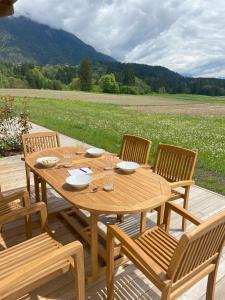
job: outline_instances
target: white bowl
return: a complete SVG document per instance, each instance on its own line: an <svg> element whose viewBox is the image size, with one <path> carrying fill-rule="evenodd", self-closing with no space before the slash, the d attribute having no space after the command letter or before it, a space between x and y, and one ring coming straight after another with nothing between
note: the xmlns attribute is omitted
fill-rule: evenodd
<svg viewBox="0 0 225 300"><path fill-rule="evenodd" d="M121 162L117 164L117 168L118 168L123 171L123 172L129 174L127 173L131 173L133 172L141 166L138 163L129 161L123 161L125 162Z"/></svg>
<svg viewBox="0 0 225 300"><path fill-rule="evenodd" d="M36 162L39 164L40 164L45 167L48 168L55 166L59 161L59 159L60 158L47 156L45 157L38 158Z"/></svg>
<svg viewBox="0 0 225 300"><path fill-rule="evenodd" d="M100 148L96 148L92 147L94 148L90 148L86 150L86 153L94 157L98 157L105 153L105 150Z"/></svg>
<svg viewBox="0 0 225 300"><path fill-rule="evenodd" d="M77 175L73 175L66 178L66 183L73 187L75 187L77 189L81 189L87 186L88 184L92 182L92 177L86 174L75 174Z"/></svg>

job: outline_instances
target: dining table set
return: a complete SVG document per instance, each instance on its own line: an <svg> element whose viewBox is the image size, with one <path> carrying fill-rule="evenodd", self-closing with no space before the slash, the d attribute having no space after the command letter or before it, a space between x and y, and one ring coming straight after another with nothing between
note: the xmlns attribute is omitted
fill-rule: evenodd
<svg viewBox="0 0 225 300"><path fill-rule="evenodd" d="M214 299L217 272L225 241L225 211L222 210L203 221L188 210L190 190L194 183L193 176L198 152L175 145L159 143L154 152L150 154L152 142L145 138L127 134L123 135L119 153L115 155L101 148L91 147L79 142L70 147L61 147L59 133L52 131L26 133L22 135L23 158L25 163L26 189L9 191L2 193L0 188L0 230L8 222L23 218L27 240L6 249L0 252L0 299L16 299L63 274L70 272L74 274L74 287L75 299L85 300L85 279L96 287L98 278L105 279L107 290L107 300L113 300L119 291L114 282L118 274L117 269L129 260L161 291L161 300L177 299L187 290L208 275L206 295L208 299ZM70 243L62 243L62 239L57 239L57 229L53 232L50 227L51 218L64 221L75 235ZM31 215L38 214L40 218L41 234L32 236L32 220ZM178 240L171 227L178 220L182 220L181 229L183 233ZM34 179L34 192L36 203L32 203L32 174ZM84 258L84 247L90 248L90 255ZM55 191L63 200L63 208L58 202L59 197L55 197ZM156 225L153 221L152 212L157 216ZM51 203L47 200L51 193ZM178 216L174 220L174 213Z"/></svg>
<svg viewBox="0 0 225 300"><path fill-rule="evenodd" d="M60 214L83 240L90 246L91 262L91 270L88 279L91 282L95 280L105 272L106 260L106 240L107 232L98 226L101 215L110 216L114 216L115 222L124 218L124 215L131 214L140 214L140 233L145 231L146 227L146 212L151 211L155 209L162 210L158 217L158 224L162 223L162 219L164 206L171 194L171 188L169 182L161 176L153 172L147 162L142 164L132 161L123 160L120 156L107 152L101 148L78 146L72 147L55 147L33 152L29 155L25 156L25 163L27 170L34 173L35 185L37 187L40 181L41 196L41 200L47 204L47 190L46 185L50 186L66 201L70 204L70 207L60 212ZM120 253L119 245L117 245L114 252L115 264L119 266L125 258ZM40 199L39 191L36 187L36 197Z"/></svg>

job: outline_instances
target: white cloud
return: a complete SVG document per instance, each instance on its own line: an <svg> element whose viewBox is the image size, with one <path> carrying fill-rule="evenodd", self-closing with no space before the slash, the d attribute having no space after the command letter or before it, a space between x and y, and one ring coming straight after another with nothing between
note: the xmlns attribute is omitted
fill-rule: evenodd
<svg viewBox="0 0 225 300"><path fill-rule="evenodd" d="M192 74L196 76L225 76L224 64L225 58L225 0L165 0L161 1L149 0L60 0L19 0L15 6L16 15L25 15L36 21L72 32L84 41L97 49L122 61L143 63L153 65L162 65L178 72Z"/></svg>

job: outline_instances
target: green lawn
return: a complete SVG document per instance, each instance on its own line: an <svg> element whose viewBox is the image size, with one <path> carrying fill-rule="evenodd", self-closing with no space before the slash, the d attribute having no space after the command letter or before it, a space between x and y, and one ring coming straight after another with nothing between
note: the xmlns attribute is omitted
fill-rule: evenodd
<svg viewBox="0 0 225 300"><path fill-rule="evenodd" d="M225 194L225 118L221 117L200 117L184 115L177 115L139 112L131 110L127 110L117 105L91 103L71 100L35 99L30 98L30 111L33 122L39 124L67 135L81 140L87 143L115 152L119 151L121 141L123 133L128 133L142 136L149 139L154 143L151 152L151 162L155 154L156 148L159 142L172 144L182 146L199 152L197 169L195 175L197 184L212 190Z"/></svg>

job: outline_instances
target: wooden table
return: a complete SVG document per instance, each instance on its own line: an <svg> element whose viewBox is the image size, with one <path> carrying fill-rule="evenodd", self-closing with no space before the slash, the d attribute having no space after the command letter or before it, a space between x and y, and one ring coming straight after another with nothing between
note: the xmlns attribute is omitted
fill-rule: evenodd
<svg viewBox="0 0 225 300"><path fill-rule="evenodd" d="M91 273L90 280L94 280L102 273L99 269L98 260L98 256L105 260L105 250L103 246L98 244L99 237L103 238L102 232L99 232L97 226L98 216L102 214L128 214L141 213L164 205L170 196L171 190L168 182L160 176L151 172L151 170L144 167L139 168L135 173L127 175L121 173L116 170L114 172L114 190L110 192L103 191L103 181L105 176L109 171L104 170L105 162L105 157L93 158L82 155L76 155L76 148L66 147L64 148L56 148L34 153L29 156L24 160L26 164L35 174L41 178L42 184L42 200L46 203L46 192L45 183L47 183L65 199L72 204L73 208L63 212L61 214L85 241L89 243L91 250ZM70 169L85 167L90 167L93 171L93 181L88 188L78 191L68 186L65 182L66 177L69 176L68 170L62 166L63 162L63 155L66 153L73 154L73 165ZM36 159L43 156L57 156L60 160L59 165L48 169L36 166ZM88 218L82 213L81 209L90 212L90 217ZM98 187L98 191L95 193L90 192L93 187ZM141 224L142 232L146 224ZM78 222L77 218L81 219L82 225Z"/></svg>

